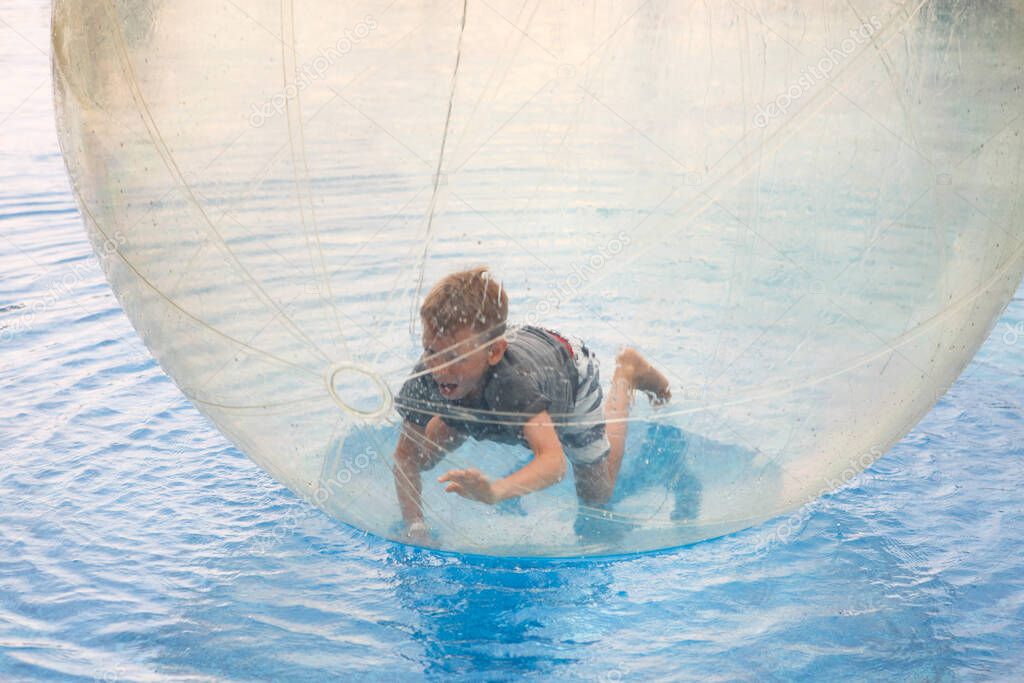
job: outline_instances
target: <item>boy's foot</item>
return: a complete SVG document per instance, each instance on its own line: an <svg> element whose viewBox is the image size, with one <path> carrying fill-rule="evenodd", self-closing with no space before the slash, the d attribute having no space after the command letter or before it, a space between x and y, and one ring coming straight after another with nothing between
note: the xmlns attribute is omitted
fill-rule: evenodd
<svg viewBox="0 0 1024 683"><path fill-rule="evenodd" d="M648 394L651 402L655 407L663 405L671 399L671 392L667 378L650 364L639 352L632 348L625 348L618 355L616 359L617 364L635 388Z"/></svg>

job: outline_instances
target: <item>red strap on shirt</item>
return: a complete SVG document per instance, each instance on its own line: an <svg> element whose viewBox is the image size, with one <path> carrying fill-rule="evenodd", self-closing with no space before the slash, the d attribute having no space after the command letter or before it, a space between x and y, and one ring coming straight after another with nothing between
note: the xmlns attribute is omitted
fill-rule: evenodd
<svg viewBox="0 0 1024 683"><path fill-rule="evenodd" d="M549 334L559 341L566 349L569 354L570 358L575 360L576 356L568 340L556 332L552 330L546 330Z"/></svg>

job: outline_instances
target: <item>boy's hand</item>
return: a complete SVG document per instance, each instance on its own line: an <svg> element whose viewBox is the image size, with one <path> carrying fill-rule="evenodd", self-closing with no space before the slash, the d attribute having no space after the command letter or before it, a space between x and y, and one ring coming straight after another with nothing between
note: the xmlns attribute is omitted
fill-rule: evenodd
<svg viewBox="0 0 1024 683"><path fill-rule="evenodd" d="M498 496L490 480L479 469L471 468L462 470L451 470L438 478L439 482L450 482L445 489L446 492L454 492L466 498L489 504L497 503Z"/></svg>
<svg viewBox="0 0 1024 683"><path fill-rule="evenodd" d="M404 534L404 540L410 543L421 545L432 545L433 540L428 527L422 520L418 520L407 525Z"/></svg>

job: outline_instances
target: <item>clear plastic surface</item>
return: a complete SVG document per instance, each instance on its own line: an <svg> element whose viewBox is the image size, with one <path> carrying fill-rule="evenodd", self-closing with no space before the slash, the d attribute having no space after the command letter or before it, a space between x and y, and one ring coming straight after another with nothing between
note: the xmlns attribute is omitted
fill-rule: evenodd
<svg viewBox="0 0 1024 683"><path fill-rule="evenodd" d="M487 263L511 300L509 323L541 325L581 339L597 354L606 386L619 348L634 347L670 379L674 398L656 410L639 394L628 418L627 446L615 496L603 507L580 503L570 473L557 485L491 506L445 492L435 478L449 469L476 467L497 480L530 461L526 447L470 440L423 476L423 507L431 543L445 550L502 555L597 555L665 548L732 532L793 509L848 481L905 434L958 376L1014 292L1024 269L1022 202L1024 15L1016 2L707 3L535 0L416 2L56 0L53 21L55 91L62 147L88 232L115 293L146 345L183 391L244 453L299 495L348 524L394 539L403 534L392 463L400 425L393 399L423 353L418 307L431 284L453 271Z"/></svg>

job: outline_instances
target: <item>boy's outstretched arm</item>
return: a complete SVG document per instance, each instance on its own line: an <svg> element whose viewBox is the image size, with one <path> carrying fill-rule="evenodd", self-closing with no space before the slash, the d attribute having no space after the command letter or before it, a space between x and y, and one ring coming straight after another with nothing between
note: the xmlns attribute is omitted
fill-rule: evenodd
<svg viewBox="0 0 1024 683"><path fill-rule="evenodd" d="M450 482L445 490L467 498L490 504L543 489L558 482L565 476L568 467L562 446L547 411L543 411L532 418L523 427L525 439L534 453L534 458L522 468L503 478L492 482L479 469L452 470L438 478L438 482Z"/></svg>
<svg viewBox="0 0 1024 683"><path fill-rule="evenodd" d="M394 455L393 471L402 517L407 526L424 521L421 503L421 471L433 468L450 451L458 447L465 439L464 435L452 429L438 416L434 416L425 427L421 427L407 420L403 424L402 431Z"/></svg>

